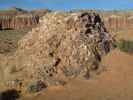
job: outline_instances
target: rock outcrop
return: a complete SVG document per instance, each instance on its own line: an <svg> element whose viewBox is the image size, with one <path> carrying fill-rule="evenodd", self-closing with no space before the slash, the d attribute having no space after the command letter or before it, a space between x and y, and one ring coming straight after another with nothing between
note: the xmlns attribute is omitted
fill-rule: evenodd
<svg viewBox="0 0 133 100"><path fill-rule="evenodd" d="M53 12L51 10L47 9L43 9L33 10L29 12L25 10L18 8L13 7L7 10L1 11L0 12L0 29L18 29L30 27L33 27L39 24L39 19L47 13ZM98 12L103 19L105 23L105 25L110 32L115 32L119 31L132 29L133 25L133 11L96 11L94 12ZM89 11L87 10L80 10L83 11ZM74 11L69 11L72 12L76 12ZM75 11L78 12L80 11Z"/></svg>
<svg viewBox="0 0 133 100"><path fill-rule="evenodd" d="M103 56L107 54L113 47L113 39L110 33L106 29L102 20L98 14L90 11L91 12L75 12L71 13L59 12L55 12L47 13L40 21L40 25L35 28L21 39L18 44L18 48L14 54L15 55L4 57L0 60L1 68L4 69L2 72L4 82L10 87L18 87L22 86L25 87L29 86L31 82L35 81L39 81L43 82L47 86L54 84L60 84L64 85L72 79L75 78L89 78L99 71L103 67L99 66L99 65ZM15 79L22 84L16 85L16 81L14 82Z"/></svg>
<svg viewBox="0 0 133 100"><path fill-rule="evenodd" d="M119 31L128 30L132 29L133 25L133 12L131 11L127 12L129 11L115 11L117 12L113 11L109 11L107 12L101 12L101 16L103 17L105 24L107 28L110 32L115 32Z"/></svg>
<svg viewBox="0 0 133 100"><path fill-rule="evenodd" d="M60 83L63 84L69 80L76 77L84 77L89 78L91 74L91 73L95 72L100 68L99 64L103 56L105 55L111 50L113 42L113 39L109 33L107 32L103 22L98 14L93 12L89 12L81 13L83 12L76 13L53 12L47 14L40 20L40 24L39 27L35 28L30 32L26 35L19 41L19 45L18 49L13 57L9 58L11 59L7 62L10 67L14 67L15 66L16 71L24 74L26 78L22 79L19 77L22 80L26 80L24 79L29 78L29 80L43 80L47 85ZM12 76L12 73L8 75ZM11 63L16 62L13 64ZM8 73L8 71L5 72Z"/></svg>
<svg viewBox="0 0 133 100"><path fill-rule="evenodd" d="M5 10L1 10L0 13L0 30L9 29L19 29L28 28L32 28L37 25L39 24L39 18L44 15L48 12L49 12L51 11L46 9L38 10L28 11L18 8L12 7L12 8Z"/></svg>
<svg viewBox="0 0 133 100"><path fill-rule="evenodd" d="M10 16L6 15L8 16L0 16L0 29L3 29L1 30L6 29L17 29L30 28L36 26L39 22L39 16L30 14L24 14L22 15Z"/></svg>

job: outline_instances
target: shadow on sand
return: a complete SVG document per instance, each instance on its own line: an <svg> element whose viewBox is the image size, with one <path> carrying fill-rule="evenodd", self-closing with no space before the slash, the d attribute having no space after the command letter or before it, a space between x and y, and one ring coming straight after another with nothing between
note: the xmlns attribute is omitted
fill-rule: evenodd
<svg viewBox="0 0 133 100"><path fill-rule="evenodd" d="M20 96L20 91L18 91L14 89L9 89L11 90L7 90L1 93L0 94L0 100L15 100L19 98Z"/></svg>

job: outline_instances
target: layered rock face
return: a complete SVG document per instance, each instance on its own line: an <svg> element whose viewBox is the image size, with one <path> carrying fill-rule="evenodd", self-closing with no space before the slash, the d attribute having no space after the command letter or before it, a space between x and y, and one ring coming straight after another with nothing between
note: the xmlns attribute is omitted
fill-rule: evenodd
<svg viewBox="0 0 133 100"><path fill-rule="evenodd" d="M1 30L4 29L2 30L7 29L20 29L27 28L31 28L39 24L39 18L49 12L51 11L47 9L35 10L31 11L27 11L19 8L13 7L11 8L10 8L6 10L1 10L0 13L0 28Z"/></svg>
<svg viewBox="0 0 133 100"><path fill-rule="evenodd" d="M0 29L19 29L32 27L36 26L39 22L39 16L30 14L24 14L22 15L10 16L8 15L0 16Z"/></svg>
<svg viewBox="0 0 133 100"><path fill-rule="evenodd" d="M121 31L125 30L129 30L132 29L133 25L133 12L131 11L128 12L124 11L126 12L122 11L124 12L120 11L115 12L111 11L113 12L101 12L101 16L103 17L105 24L106 25L108 30L112 32Z"/></svg>
<svg viewBox="0 0 133 100"><path fill-rule="evenodd" d="M45 15L40 22L40 26L36 28L35 28L25 36L24 36L22 40L19 41L19 47L15 54L13 58L10 59L10 62L8 59L8 65L12 65L12 62L15 62L13 66L15 66L15 69L19 71L21 69L21 73L26 73L26 77L32 79L38 80L42 80L48 84L54 84L62 82L66 82L70 79L77 77L84 77L88 78L91 74L99 69L99 64L103 56L105 55L111 50L112 46L113 40L111 36L106 30L104 24L98 14L91 12L81 13L83 12L75 13L53 12Z"/></svg>
<svg viewBox="0 0 133 100"><path fill-rule="evenodd" d="M47 9L34 10L29 12L19 8L12 8L8 11L6 11L0 12L0 29L19 29L24 28L31 27L35 26L39 24L39 19L47 13L50 13L51 11ZM105 25L110 32L114 32L124 30L128 30L132 28L133 26L133 12L131 11L94 11L97 12L102 16L105 23Z"/></svg>

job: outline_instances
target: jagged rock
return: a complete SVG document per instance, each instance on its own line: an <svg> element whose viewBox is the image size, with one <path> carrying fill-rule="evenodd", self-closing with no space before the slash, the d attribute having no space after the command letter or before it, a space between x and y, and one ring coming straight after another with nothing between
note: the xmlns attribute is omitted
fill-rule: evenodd
<svg viewBox="0 0 133 100"><path fill-rule="evenodd" d="M100 63L103 56L105 55L112 49L113 45L113 39L110 33L108 33L101 18L100 18L99 14L96 13L92 11L90 12L71 12L73 13L65 12L55 12L47 13L40 21L40 25L37 27L32 29L32 31L30 32L21 39L18 44L19 46L14 55L10 57L8 57L7 62L5 60L2 64L2 66L9 65L13 65L17 69L21 69L21 71L16 72L21 75L25 74L25 79L23 80L41 80L45 82L48 86L52 84L62 84L69 82L69 80L74 78L77 77L86 77L86 78L90 77L90 72L92 73L99 69L99 63Z"/></svg>
<svg viewBox="0 0 133 100"><path fill-rule="evenodd" d="M103 55L107 54L110 50L111 49L113 40L110 34L107 32L103 22L98 14L93 12L88 12L84 13L80 12L74 13L53 12L45 15L40 22L40 26L34 29L25 36L24 36L22 40L19 41L19 47L16 53L16 58L18 63L20 58L21 59L21 63L23 62L26 69L29 75L36 79L42 79L49 83L55 81L55 84L58 80L62 80L66 81L72 78L79 76L84 76L92 70L97 70L99 66L98 66L101 60Z"/></svg>
<svg viewBox="0 0 133 100"><path fill-rule="evenodd" d="M108 11L104 11L100 10L102 11L97 10L93 10L91 11L99 13L102 18L102 20L103 20L106 27L108 31L113 33L123 31L127 31L132 29L133 25L133 12L132 10L126 11L122 10L114 11L116 10ZM80 10L83 12L87 11L89 10ZM73 12L72 10L71 12ZM79 12L78 10L77 12Z"/></svg>

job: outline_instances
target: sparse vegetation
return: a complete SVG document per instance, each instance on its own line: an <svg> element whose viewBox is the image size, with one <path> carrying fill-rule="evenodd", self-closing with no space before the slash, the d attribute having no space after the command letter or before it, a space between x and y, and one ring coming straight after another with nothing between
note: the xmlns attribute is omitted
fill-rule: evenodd
<svg viewBox="0 0 133 100"><path fill-rule="evenodd" d="M16 47L17 49L17 44L18 40L19 40L31 29L22 29L20 30L1 30L0 33L0 52L1 54L5 54L15 51Z"/></svg>
<svg viewBox="0 0 133 100"><path fill-rule="evenodd" d="M120 40L116 42L117 49L118 47L121 51L132 54L133 52L133 40L129 40L121 39Z"/></svg>
<svg viewBox="0 0 133 100"><path fill-rule="evenodd" d="M28 86L27 91L31 93L33 93L38 92L47 87L42 81L35 81L33 82Z"/></svg>

